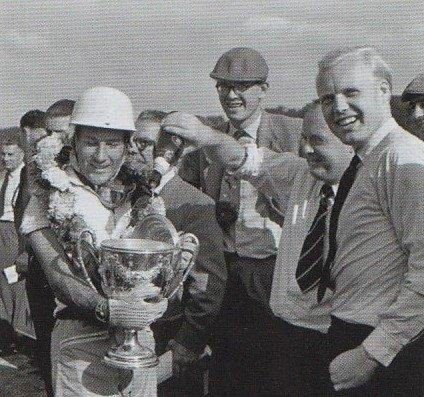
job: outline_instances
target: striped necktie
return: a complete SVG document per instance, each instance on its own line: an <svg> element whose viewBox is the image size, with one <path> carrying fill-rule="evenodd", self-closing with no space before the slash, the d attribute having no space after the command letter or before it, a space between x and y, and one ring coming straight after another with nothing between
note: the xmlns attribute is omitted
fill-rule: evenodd
<svg viewBox="0 0 424 397"><path fill-rule="evenodd" d="M320 196L320 204L316 215L303 244L296 272L296 279L299 286L304 294L317 286L321 278L324 259L324 238L326 230L326 221L331 202L334 197L334 193L332 188L329 184L324 184L321 189Z"/></svg>
<svg viewBox="0 0 424 397"><path fill-rule="evenodd" d="M317 299L319 303L323 298L327 287L330 287L331 282L330 277L331 270L335 258L337 247L336 237L339 217L341 210L349 192L355 180L358 169L361 162L360 158L356 154L352 159L350 164L341 177L330 218L329 233L329 251L323 269L323 273L318 290Z"/></svg>
<svg viewBox="0 0 424 397"><path fill-rule="evenodd" d="M10 171L7 171L0 191L0 218L4 215L5 207L5 200L7 188L9 183L10 175Z"/></svg>

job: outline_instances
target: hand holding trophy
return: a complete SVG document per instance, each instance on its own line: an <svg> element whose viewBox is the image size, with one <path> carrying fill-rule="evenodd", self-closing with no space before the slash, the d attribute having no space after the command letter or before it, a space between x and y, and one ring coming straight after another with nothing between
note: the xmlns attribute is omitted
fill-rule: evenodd
<svg viewBox="0 0 424 397"><path fill-rule="evenodd" d="M173 297L186 279L195 262L199 245L198 240L194 235L187 233L178 234L171 222L162 215L153 214L147 216L137 223L131 238L104 240L100 246L99 272L101 279L102 292L108 298L109 314L109 324L115 333L118 345L112 347L105 355L105 361L112 366L128 369L153 367L157 365L158 360L154 352L147 348L140 345L137 336L137 331L147 327L165 313L169 298ZM123 343L118 342L120 334L123 334ZM80 262L84 267L83 256L79 255Z"/></svg>

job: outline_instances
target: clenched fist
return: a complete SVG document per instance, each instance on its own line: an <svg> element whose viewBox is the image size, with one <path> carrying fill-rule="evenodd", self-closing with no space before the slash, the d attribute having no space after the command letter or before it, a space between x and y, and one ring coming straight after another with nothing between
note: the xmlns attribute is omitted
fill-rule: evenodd
<svg viewBox="0 0 424 397"><path fill-rule="evenodd" d="M204 124L194 115L181 112L173 112L165 117L162 122L162 128L169 133L177 135L183 138L187 143L187 144L192 146L196 149L213 144L218 133L218 139L221 133Z"/></svg>

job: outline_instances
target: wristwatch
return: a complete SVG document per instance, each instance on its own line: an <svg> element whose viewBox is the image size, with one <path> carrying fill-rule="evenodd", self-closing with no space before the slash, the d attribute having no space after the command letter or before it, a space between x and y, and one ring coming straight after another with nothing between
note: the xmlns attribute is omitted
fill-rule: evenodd
<svg viewBox="0 0 424 397"><path fill-rule="evenodd" d="M107 299L102 299L96 306L95 311L95 315L96 319L103 323L104 323L108 322L109 318L109 307Z"/></svg>

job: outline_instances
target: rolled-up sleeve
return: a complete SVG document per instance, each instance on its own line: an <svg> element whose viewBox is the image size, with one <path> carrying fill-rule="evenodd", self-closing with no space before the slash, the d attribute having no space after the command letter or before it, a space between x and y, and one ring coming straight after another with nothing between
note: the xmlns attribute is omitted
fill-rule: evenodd
<svg viewBox="0 0 424 397"><path fill-rule="evenodd" d="M255 175L247 175L242 178L246 179L262 193L276 200L281 204L284 204L288 198L297 174L305 169L307 166L306 160L290 152L278 153L266 148L259 148L260 154L260 163L258 171Z"/></svg>

